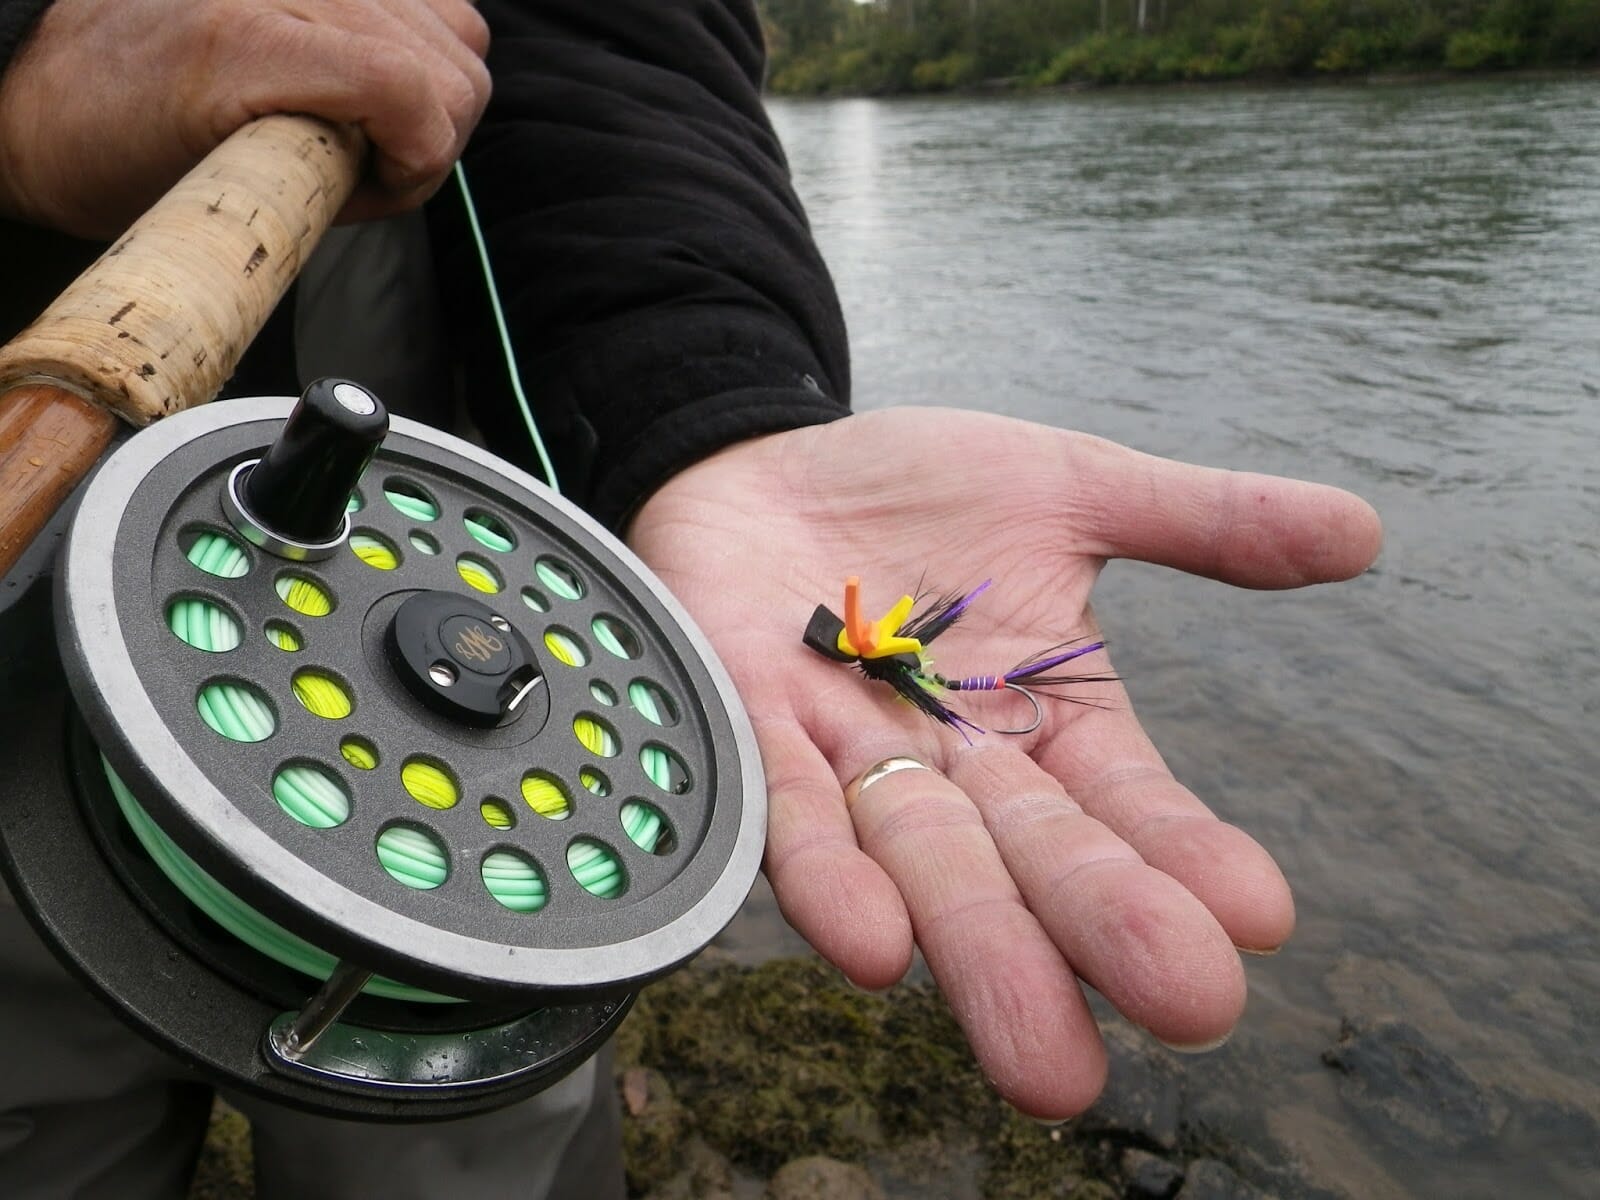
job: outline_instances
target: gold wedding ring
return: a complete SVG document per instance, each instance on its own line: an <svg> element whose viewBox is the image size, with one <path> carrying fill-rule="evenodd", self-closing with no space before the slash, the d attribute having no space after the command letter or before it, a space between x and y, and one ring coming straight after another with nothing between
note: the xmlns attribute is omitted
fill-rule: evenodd
<svg viewBox="0 0 1600 1200"><path fill-rule="evenodd" d="M860 796L866 789L889 775L905 770L934 771L932 767L913 757L901 755L882 760L867 769L845 786L844 793L847 808L852 807Z"/></svg>

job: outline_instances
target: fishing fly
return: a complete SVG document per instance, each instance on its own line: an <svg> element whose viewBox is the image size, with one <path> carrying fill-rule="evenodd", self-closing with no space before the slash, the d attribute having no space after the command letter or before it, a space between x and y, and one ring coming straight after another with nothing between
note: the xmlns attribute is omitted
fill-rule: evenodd
<svg viewBox="0 0 1600 1200"><path fill-rule="evenodd" d="M898 695L932 719L961 733L964 738L985 731L945 701L949 693L1011 691L1023 695L1033 707L1033 721L1025 727L993 731L1019 735L1035 732L1044 719L1038 696L1094 705L1095 701L1062 694L1058 689L1081 684L1116 681L1112 674L1061 672L1063 665L1104 648L1104 641L1081 637L1049 646L1002 672L950 678L933 670L927 646L958 622L993 582L988 579L966 594L954 592L934 597L917 609L917 598L905 594L882 618L868 623L862 616L859 577L846 579L843 619L824 605L817 605L803 636L804 644L830 660L854 665L868 678L888 684Z"/></svg>

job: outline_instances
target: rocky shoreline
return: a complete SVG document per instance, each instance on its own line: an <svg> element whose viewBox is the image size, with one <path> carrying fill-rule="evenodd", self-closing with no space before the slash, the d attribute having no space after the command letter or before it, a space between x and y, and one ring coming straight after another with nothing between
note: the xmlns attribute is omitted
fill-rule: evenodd
<svg viewBox="0 0 1600 1200"><path fill-rule="evenodd" d="M744 968L712 950L689 968L645 991L618 1039L617 1062L631 1194L650 1200L1052 1200L1253 1200L1270 1194L1241 1179L1230 1149L1184 1121L1178 1057L1126 1027L1108 1026L1114 1077L1100 1103L1076 1121L1050 1129L1013 1111L988 1089L938 992L926 982L902 985L881 996L860 992L815 958L790 958Z"/></svg>
<svg viewBox="0 0 1600 1200"><path fill-rule="evenodd" d="M713 949L694 964L644 991L618 1038L616 1060L630 1195L645 1200L1211 1200L1318 1195L1291 1174L1263 1177L1262 1154L1223 1143L1187 1115L1180 1058L1116 1021L1106 1023L1112 1080L1094 1109L1064 1126L1046 1127L1015 1112L989 1090L936 989L926 983L903 984L882 995L861 992L815 957L785 958L748 967ZM219 1103L190 1200L249 1200L253 1195L247 1124L239 1114Z"/></svg>

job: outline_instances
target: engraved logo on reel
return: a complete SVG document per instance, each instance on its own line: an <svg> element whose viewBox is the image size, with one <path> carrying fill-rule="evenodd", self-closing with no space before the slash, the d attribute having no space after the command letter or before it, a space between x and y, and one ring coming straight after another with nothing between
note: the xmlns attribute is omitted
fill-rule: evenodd
<svg viewBox="0 0 1600 1200"><path fill-rule="evenodd" d="M452 650L458 657L482 663L488 662L504 649L504 642L498 637L488 632L480 625L474 624L461 632L453 644Z"/></svg>

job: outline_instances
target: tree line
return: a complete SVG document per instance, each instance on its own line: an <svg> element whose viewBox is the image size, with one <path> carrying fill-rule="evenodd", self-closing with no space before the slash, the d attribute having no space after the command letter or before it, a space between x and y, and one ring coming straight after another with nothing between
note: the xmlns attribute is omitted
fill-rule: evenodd
<svg viewBox="0 0 1600 1200"><path fill-rule="evenodd" d="M1350 75L1375 72L1452 71L1600 66L1600 0L865 0L758 0L771 51L770 89L786 94L877 94L993 86L1040 86Z"/></svg>

